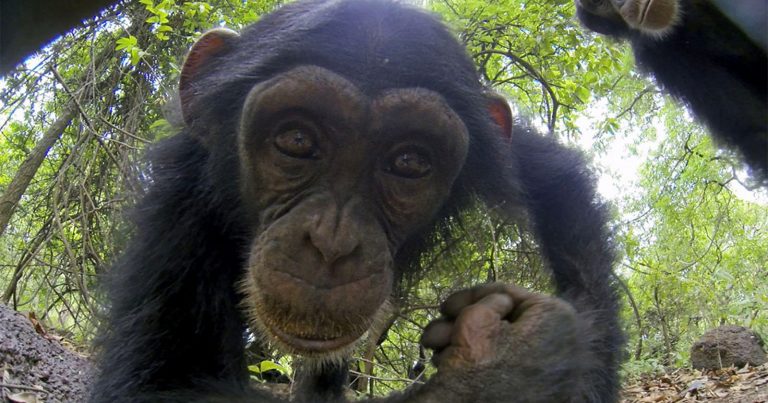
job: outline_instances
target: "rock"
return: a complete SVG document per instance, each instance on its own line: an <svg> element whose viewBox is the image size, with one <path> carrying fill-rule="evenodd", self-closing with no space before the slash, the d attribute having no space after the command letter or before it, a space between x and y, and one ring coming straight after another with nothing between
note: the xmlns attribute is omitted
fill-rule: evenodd
<svg viewBox="0 0 768 403"><path fill-rule="evenodd" d="M699 369L717 369L732 366L741 367L747 364L754 366L760 365L768 361L764 347L763 341L757 333L744 327L727 325L718 327L707 332L691 347L690 358L692 366Z"/></svg>

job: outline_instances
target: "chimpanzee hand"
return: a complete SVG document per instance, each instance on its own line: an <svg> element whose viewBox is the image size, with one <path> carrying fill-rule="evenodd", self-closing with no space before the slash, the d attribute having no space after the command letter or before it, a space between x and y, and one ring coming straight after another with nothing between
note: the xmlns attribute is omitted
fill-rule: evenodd
<svg viewBox="0 0 768 403"><path fill-rule="evenodd" d="M560 299L527 291L519 287L499 283L479 286L452 294L441 306L441 313L445 316L427 325L421 343L435 351L433 361L439 370L420 391L412 395L413 401L424 402L565 402L588 400L580 376L584 369L595 364L589 357L587 327L571 305Z"/></svg>

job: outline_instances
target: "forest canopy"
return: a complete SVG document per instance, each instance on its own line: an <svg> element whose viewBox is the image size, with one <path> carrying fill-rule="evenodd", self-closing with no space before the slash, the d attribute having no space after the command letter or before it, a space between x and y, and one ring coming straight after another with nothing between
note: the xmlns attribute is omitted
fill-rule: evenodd
<svg viewBox="0 0 768 403"><path fill-rule="evenodd" d="M690 346L704 331L723 324L747 326L768 338L768 195L750 177L737 156L714 146L704 127L636 67L630 47L589 33L578 25L572 0L427 0L414 2L439 14L466 44L486 84L510 99L516 116L530 121L541 131L585 150L598 173L600 194L613 205L614 242L619 252L615 272L623 287L623 325L628 338L625 371L629 375L687 363ZM84 347L90 342L105 299L99 281L133 233L125 215L146 187L143 155L149 145L178 131L176 86L185 52L204 31L220 25L238 30L282 3L268 0L155 1L141 0L117 4L54 41L0 80L0 302L17 310L34 312L45 325ZM361 393L381 395L415 381L408 374L424 356L417 345L424 326L437 315L437 304L455 289L490 281L506 281L540 291L551 289L532 237L511 223L501 222L477 208L454 223L462 237L444 241L422 261L424 275L412 277L379 339L384 342L359 351L352 367L363 376L352 387ZM254 342L251 349L254 377L270 369L290 375L291 358Z"/></svg>

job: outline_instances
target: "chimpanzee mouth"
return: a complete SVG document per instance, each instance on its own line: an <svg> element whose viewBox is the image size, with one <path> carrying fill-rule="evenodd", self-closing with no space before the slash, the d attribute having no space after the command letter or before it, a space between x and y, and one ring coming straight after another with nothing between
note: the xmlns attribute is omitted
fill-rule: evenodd
<svg viewBox="0 0 768 403"><path fill-rule="evenodd" d="M270 331L283 343L300 353L326 353L341 349L357 340L360 336L353 334L349 334L338 337L327 337L311 335L304 335L300 336L287 333L275 327L270 327Z"/></svg>

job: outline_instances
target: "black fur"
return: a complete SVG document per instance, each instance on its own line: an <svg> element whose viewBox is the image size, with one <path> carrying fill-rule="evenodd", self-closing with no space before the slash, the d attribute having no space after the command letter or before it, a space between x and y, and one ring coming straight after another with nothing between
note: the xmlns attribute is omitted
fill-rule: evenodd
<svg viewBox="0 0 768 403"><path fill-rule="evenodd" d="M243 336L245 328L235 284L241 276L251 237L240 207L238 165L235 135L243 99L254 84L298 64L315 64L342 75L370 95L395 87L426 87L442 94L467 125L471 138L468 159L437 222L463 209L475 195L512 216L526 212L553 272L560 294L574 305L590 328L591 350L581 389L574 392L573 401L616 401L619 386L617 376L622 339L617 322L617 296L611 280L612 254L606 227L607 213L596 197L593 182L580 155L522 127L516 127L509 144L488 117L485 93L471 60L452 34L434 16L386 1L360 0L356 1L312 1L289 4L245 30L237 44L213 67L201 75L199 84L205 91L192 106L196 118L180 134L157 145L150 154L151 171L148 194L133 213L137 228L132 245L112 270L109 316L98 344L100 373L93 390L91 402L179 400L224 401L279 401L247 389ZM408 240L397 256L398 271L417 266L420 252L429 247L425 233ZM333 370L316 378L316 390L331 391L341 387L342 378ZM393 399L407 400L407 394Z"/></svg>
<svg viewBox="0 0 768 403"><path fill-rule="evenodd" d="M768 56L764 48L755 43L735 24L729 19L709 0L679 0L680 19L671 32L660 38L655 38L631 29L621 19L602 17L591 13L578 3L577 13L583 24L594 31L617 38L630 40L637 63L641 70L650 72L664 89L690 106L691 111L708 126L717 139L738 150L763 184L768 184Z"/></svg>

